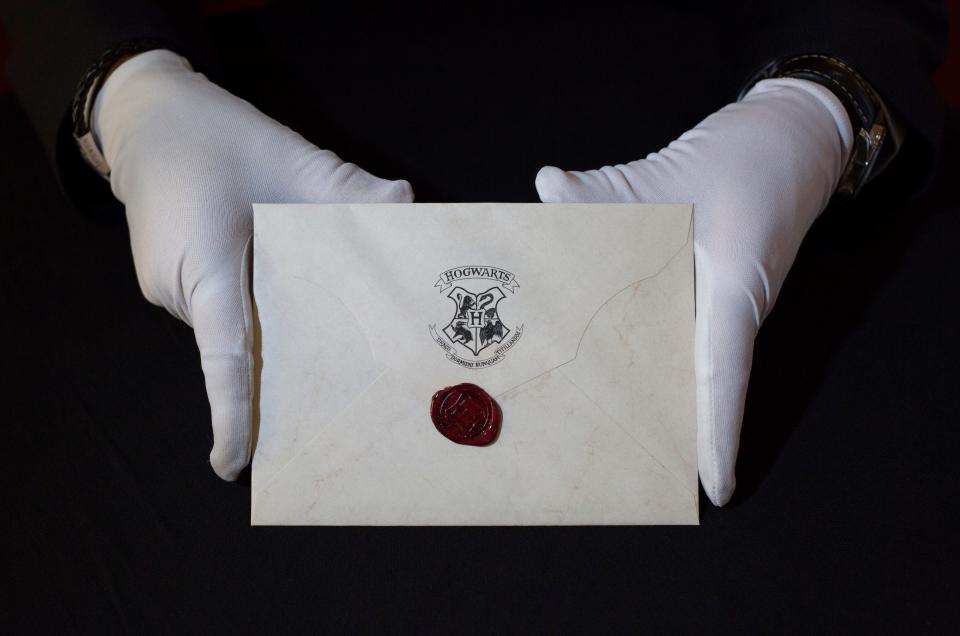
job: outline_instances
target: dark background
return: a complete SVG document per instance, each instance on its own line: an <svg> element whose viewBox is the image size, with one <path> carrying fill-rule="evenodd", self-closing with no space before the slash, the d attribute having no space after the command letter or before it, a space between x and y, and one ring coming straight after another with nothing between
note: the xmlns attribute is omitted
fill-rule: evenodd
<svg viewBox="0 0 960 636"><path fill-rule="evenodd" d="M960 406L958 320L960 280L960 115L949 110L941 165L930 189L910 202L878 184L853 206L835 205L816 223L757 342L734 501L724 509L713 508L702 494L700 528L249 528L249 480L224 484L209 469L209 412L192 331L139 296L124 224L80 215L66 201L16 98L0 95L0 295L3 344L2 544L4 589L0 622L16 633L316 631L336 626L437 631L595 630L629 624L653 632L956 632L960 613L956 543ZM379 103L392 90L428 90L351 81L351 104L310 84L310 76L339 73L336 54L312 66L297 63L294 40L310 36L266 25L257 11L216 12L209 25L218 49L231 52L222 82L279 119L381 175L410 178L420 200L536 200L532 176L544 161L578 169L634 158L659 147L720 105L685 94L653 97L675 103L655 124L646 122L629 135L589 140L559 116L542 123L531 111L515 110L505 93L502 109L476 115L462 92L437 109L461 108L473 118L447 130L430 130L401 104ZM341 130L333 125L342 109L368 109L371 125L365 130ZM956 55L939 77L948 99L957 97ZM517 146L485 147L483 136L491 125ZM253 36L278 40L265 58L248 45ZM406 128L389 145L376 142L389 126ZM471 85L494 88L495 80L475 74ZM439 172L431 156L458 157ZM617 113L608 125L613 130L634 115ZM525 70L536 83L536 64Z"/></svg>

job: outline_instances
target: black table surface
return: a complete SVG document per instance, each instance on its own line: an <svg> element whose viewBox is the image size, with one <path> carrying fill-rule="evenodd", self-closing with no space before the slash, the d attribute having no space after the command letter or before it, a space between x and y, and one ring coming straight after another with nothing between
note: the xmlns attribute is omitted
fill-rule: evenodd
<svg viewBox="0 0 960 636"><path fill-rule="evenodd" d="M66 203L14 97L0 97L0 283L4 353L2 458L4 591L2 623L28 633L315 631L320 628L360 626L431 631L582 630L629 624L650 630L804 632L817 628L832 631L954 631L960 618L956 551L960 404L960 344L957 315L960 308L960 201L956 180L960 163L960 117L950 113L943 161L935 185L918 199L903 204L869 192L855 208L829 211L814 226L757 344L734 501L718 510L701 495L701 527L420 528L250 528L248 476L233 484L218 481L208 465L209 413L192 330L142 299L136 282L125 225L81 217ZM532 183L514 199L535 201Z"/></svg>

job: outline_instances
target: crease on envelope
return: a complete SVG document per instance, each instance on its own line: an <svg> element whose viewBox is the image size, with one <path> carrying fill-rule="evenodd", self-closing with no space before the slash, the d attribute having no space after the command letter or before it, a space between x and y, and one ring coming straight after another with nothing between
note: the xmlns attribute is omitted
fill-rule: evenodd
<svg viewBox="0 0 960 636"><path fill-rule="evenodd" d="M665 464L642 442L629 430L629 427L620 422L604 409L602 405L598 403L572 379L561 373L558 377L562 377L564 379L575 388L592 404L596 407L599 413L603 415L605 419L618 428L642 450L663 472L671 477L677 484L681 488L691 497L694 507L696 507L697 497L697 492L688 485L682 476L677 474Z"/></svg>
<svg viewBox="0 0 960 636"><path fill-rule="evenodd" d="M369 332L363 327L363 323L360 318L356 313L334 290L330 289L318 282L311 280L306 277L295 274L291 274L291 278L317 287L323 290L339 302L340 306L349 312L353 317L358 329L362 333L369 353L372 358L376 359L376 355Z"/></svg>
<svg viewBox="0 0 960 636"><path fill-rule="evenodd" d="M634 434L630 432L629 428L620 422L608 412L574 381L565 375L560 375L565 379L574 387L609 421L623 431L625 435L636 443L639 447L649 458L669 475L686 491L695 498L696 494L685 482L682 476L678 475L667 466L638 439Z"/></svg>
<svg viewBox="0 0 960 636"><path fill-rule="evenodd" d="M337 421L358 404L365 396L378 387L386 374L396 370L384 365L381 371L359 392L335 414L330 417L323 423L319 423L317 432L305 441L299 444L297 450L286 462L283 466L274 472L263 486L255 491L257 495L261 494L268 490L273 483L280 477L288 467L296 462L307 452L317 439L327 432L326 428L335 426ZM412 414L417 407L413 407L406 411L395 414L398 419L402 419ZM417 476L431 484L437 486L434 482L421 473ZM256 499L254 496L251 512L255 517Z"/></svg>
<svg viewBox="0 0 960 636"><path fill-rule="evenodd" d="M283 468L297 455L297 451L284 458L283 448L274 448L266 449L261 446L260 425L262 406L258 399L253 412L254 435L252 449L258 464L253 483L256 487L262 480L272 481L280 469L270 472L265 464L265 454L270 456L271 461L278 460ZM261 395L264 362L262 354L263 329L259 314L260 303L254 295L252 306L254 314L254 341L255 345L254 358L254 395ZM265 269L282 270L267 247L268 243L260 241L256 246L259 271L255 271L254 276L263 275ZM283 277L301 284L310 284L324 290L329 298L340 299L335 293L316 282L294 274ZM364 330L360 321L354 316L356 330L365 341L371 362L376 362L369 336ZM288 442L288 446L297 449L303 445L295 426L293 436ZM385 369L381 368L358 391L363 392L376 382ZM341 301L340 305L343 311L352 315L350 308ZM351 398L341 409L346 407L355 398ZM337 410L329 417L335 417L341 410ZM312 420L311 426L316 425L318 421ZM307 439L313 439L315 433ZM268 368L272 362L267 361Z"/></svg>
<svg viewBox="0 0 960 636"><path fill-rule="evenodd" d="M597 315L613 300L622 294L635 288L642 283L656 278L685 250L692 236L689 230L687 240L673 253L655 273L638 279L623 287L599 304L586 323L580 335L576 349L572 357L537 374L519 382L506 389L499 392L493 397L500 397L520 387L525 384L564 366L569 364L578 358L584 337L589 330Z"/></svg>
<svg viewBox="0 0 960 636"><path fill-rule="evenodd" d="M332 289L318 282L297 274L290 274L290 278L321 289L332 298L353 317L356 328L363 336L371 359L381 368L355 395L336 412L332 414L323 421L315 423L319 430L304 441L294 440L298 449L288 457L281 466L268 476L265 484L257 489L258 493L265 491L288 466L295 461L314 440L323 433L322 425L328 424L366 395L391 368L379 360L368 331L364 327L364 323L350 305Z"/></svg>
<svg viewBox="0 0 960 636"><path fill-rule="evenodd" d="M267 490L289 465L296 461L305 449L311 445L323 432L322 425L319 430L304 442L299 444L296 452L291 455L283 465L267 478L267 482L255 491L261 493ZM372 389L389 370L386 366L339 411L326 420L329 422L335 419L342 413L348 410L360 399Z"/></svg>

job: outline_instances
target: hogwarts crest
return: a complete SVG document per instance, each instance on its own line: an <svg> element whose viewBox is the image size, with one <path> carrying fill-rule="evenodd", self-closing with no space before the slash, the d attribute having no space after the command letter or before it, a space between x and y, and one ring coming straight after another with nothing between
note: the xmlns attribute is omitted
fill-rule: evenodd
<svg viewBox="0 0 960 636"><path fill-rule="evenodd" d="M501 268L486 266L463 266L449 269L442 273L435 284L450 302L452 315L441 329L437 330L437 322L429 326L430 335L446 353L449 360L467 368L482 368L496 363L503 359L505 352L515 344L522 333L523 325L508 327L501 318L499 310L502 301L515 294L519 286L513 273Z"/></svg>

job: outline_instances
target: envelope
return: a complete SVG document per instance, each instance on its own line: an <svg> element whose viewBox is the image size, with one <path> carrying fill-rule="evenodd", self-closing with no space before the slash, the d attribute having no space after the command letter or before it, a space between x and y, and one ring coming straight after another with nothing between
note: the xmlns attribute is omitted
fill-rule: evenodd
<svg viewBox="0 0 960 636"><path fill-rule="evenodd" d="M694 303L691 205L470 203L466 204L254 205L253 292L257 370L251 518L254 525L443 525L698 524L695 389L693 363ZM431 418L431 398L438 390L463 383L475 384L500 406L501 428L494 442L484 446L458 444L442 434Z"/></svg>

